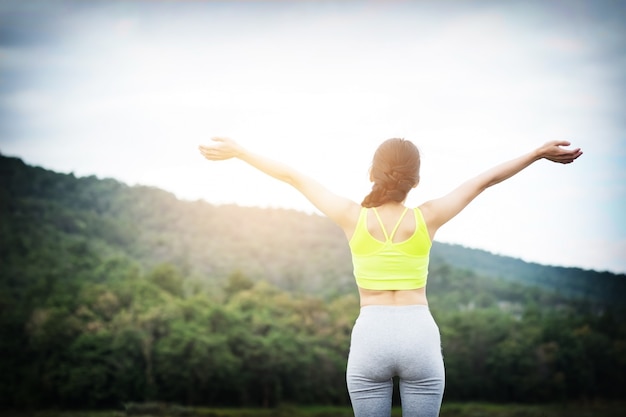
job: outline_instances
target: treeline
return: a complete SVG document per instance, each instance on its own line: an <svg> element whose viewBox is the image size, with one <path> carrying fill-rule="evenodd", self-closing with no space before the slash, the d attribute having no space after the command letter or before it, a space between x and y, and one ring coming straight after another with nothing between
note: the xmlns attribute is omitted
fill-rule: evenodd
<svg viewBox="0 0 626 417"><path fill-rule="evenodd" d="M244 276L234 273L218 298L185 287L184 279L171 265L162 265L144 276L137 275L136 270L115 262L110 266L112 274L106 284L92 282L78 288L68 283L55 285L47 299L33 308L23 322L9 323L3 320L3 380L1 396L7 406L51 407L97 407L120 408L125 402L162 401L188 405L239 405L274 406L285 400L301 403L346 403L345 390L337 389L342 385L344 360L350 326L349 315L355 304L353 299L337 299L327 304L316 298L295 297L263 282L254 284Z"/></svg>
<svg viewBox="0 0 626 417"><path fill-rule="evenodd" d="M0 157L0 405L4 407L121 407L123 403L156 400L188 405L227 405L274 406L283 403L348 405L344 374L352 325L359 311L347 248L340 231L322 217L285 210L214 206L204 202L181 202L162 190L144 187L130 187L113 180L74 177L28 166L14 158ZM445 400L477 400L531 402L623 398L626 393L626 317L619 304L577 299L450 265L444 258L432 263L428 290L431 308L441 330L447 377Z"/></svg>
<svg viewBox="0 0 626 417"><path fill-rule="evenodd" d="M470 269L477 273L537 287L559 293L573 299L582 299L603 304L624 305L624 296L626 292L626 276L605 271L601 272L586 270L579 268L549 266L526 262L520 259L496 255L482 250L468 248L458 245L440 244L433 247L432 256L435 262L440 260L460 269Z"/></svg>

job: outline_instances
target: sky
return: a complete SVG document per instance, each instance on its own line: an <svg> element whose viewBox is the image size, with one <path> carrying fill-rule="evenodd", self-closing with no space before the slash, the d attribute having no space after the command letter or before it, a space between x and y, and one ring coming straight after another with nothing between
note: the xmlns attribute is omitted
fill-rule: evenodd
<svg viewBox="0 0 626 417"><path fill-rule="evenodd" d="M59 172L116 179L130 185L161 187L184 200L203 200L216 204L290 208L315 214L313 206L290 187L257 173L240 161L209 162L201 158L196 147L214 136L229 136L253 150L292 165L338 193L360 202L370 189L368 171L375 148L386 138L401 137L415 142L422 154L421 182L406 201L413 206L442 195L489 167L530 151L550 140L569 140L585 154L570 166L539 161L518 175L486 191L439 231L436 239L538 263L626 273L626 2L601 0L486 1L121 1L0 0L0 153Z"/></svg>

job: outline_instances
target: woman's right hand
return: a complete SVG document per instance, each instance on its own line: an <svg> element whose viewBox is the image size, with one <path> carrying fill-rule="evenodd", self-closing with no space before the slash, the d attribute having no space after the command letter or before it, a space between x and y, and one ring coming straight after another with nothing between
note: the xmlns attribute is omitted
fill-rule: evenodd
<svg viewBox="0 0 626 417"><path fill-rule="evenodd" d="M200 145L199 149L201 153L206 159L214 161L224 160L240 156L244 151L243 147L242 147L232 139L219 137L213 137L211 140L215 143L208 145Z"/></svg>
<svg viewBox="0 0 626 417"><path fill-rule="evenodd" d="M538 154L540 158L544 158L554 162L565 164L571 163L580 156L583 154L580 148L568 149L562 148L565 146L570 146L570 142L566 141L552 141L548 142L538 149Z"/></svg>

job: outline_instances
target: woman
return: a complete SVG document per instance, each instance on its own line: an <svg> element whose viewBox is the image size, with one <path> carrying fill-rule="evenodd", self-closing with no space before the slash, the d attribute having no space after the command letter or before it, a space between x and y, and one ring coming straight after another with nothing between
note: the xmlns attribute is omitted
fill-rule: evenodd
<svg viewBox="0 0 626 417"><path fill-rule="evenodd" d="M517 158L494 167L467 181L443 197L426 202L411 210L404 206L408 192L419 184L420 154L415 144L403 139L389 139L380 145L374 156L370 172L372 190L360 204L333 193L311 178L286 165L251 152L230 139L213 137L213 145L200 146L201 155L210 160L238 158L265 173L294 187L343 230L349 242L360 299L361 311L353 328L346 377L355 417L374 417L389 416L391 412L393 377L398 375L403 416L438 416L444 389L444 369L441 351L439 330L430 313L426 296L426 286L430 247L437 230L455 216L484 190L509 178L541 159L567 164L572 162L582 154L580 149L565 149L571 143L564 141L553 141Z"/></svg>

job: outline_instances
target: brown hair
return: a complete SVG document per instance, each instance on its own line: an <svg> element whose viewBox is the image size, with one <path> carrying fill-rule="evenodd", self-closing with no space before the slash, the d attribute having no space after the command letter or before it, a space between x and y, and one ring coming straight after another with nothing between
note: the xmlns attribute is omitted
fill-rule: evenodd
<svg viewBox="0 0 626 417"><path fill-rule="evenodd" d="M364 199L361 205L368 208L378 206L391 201L400 202L404 201L409 191L419 183L420 155L418 148L410 141L399 138L392 138L383 142L375 152L370 172L370 176L373 183L372 190Z"/></svg>

